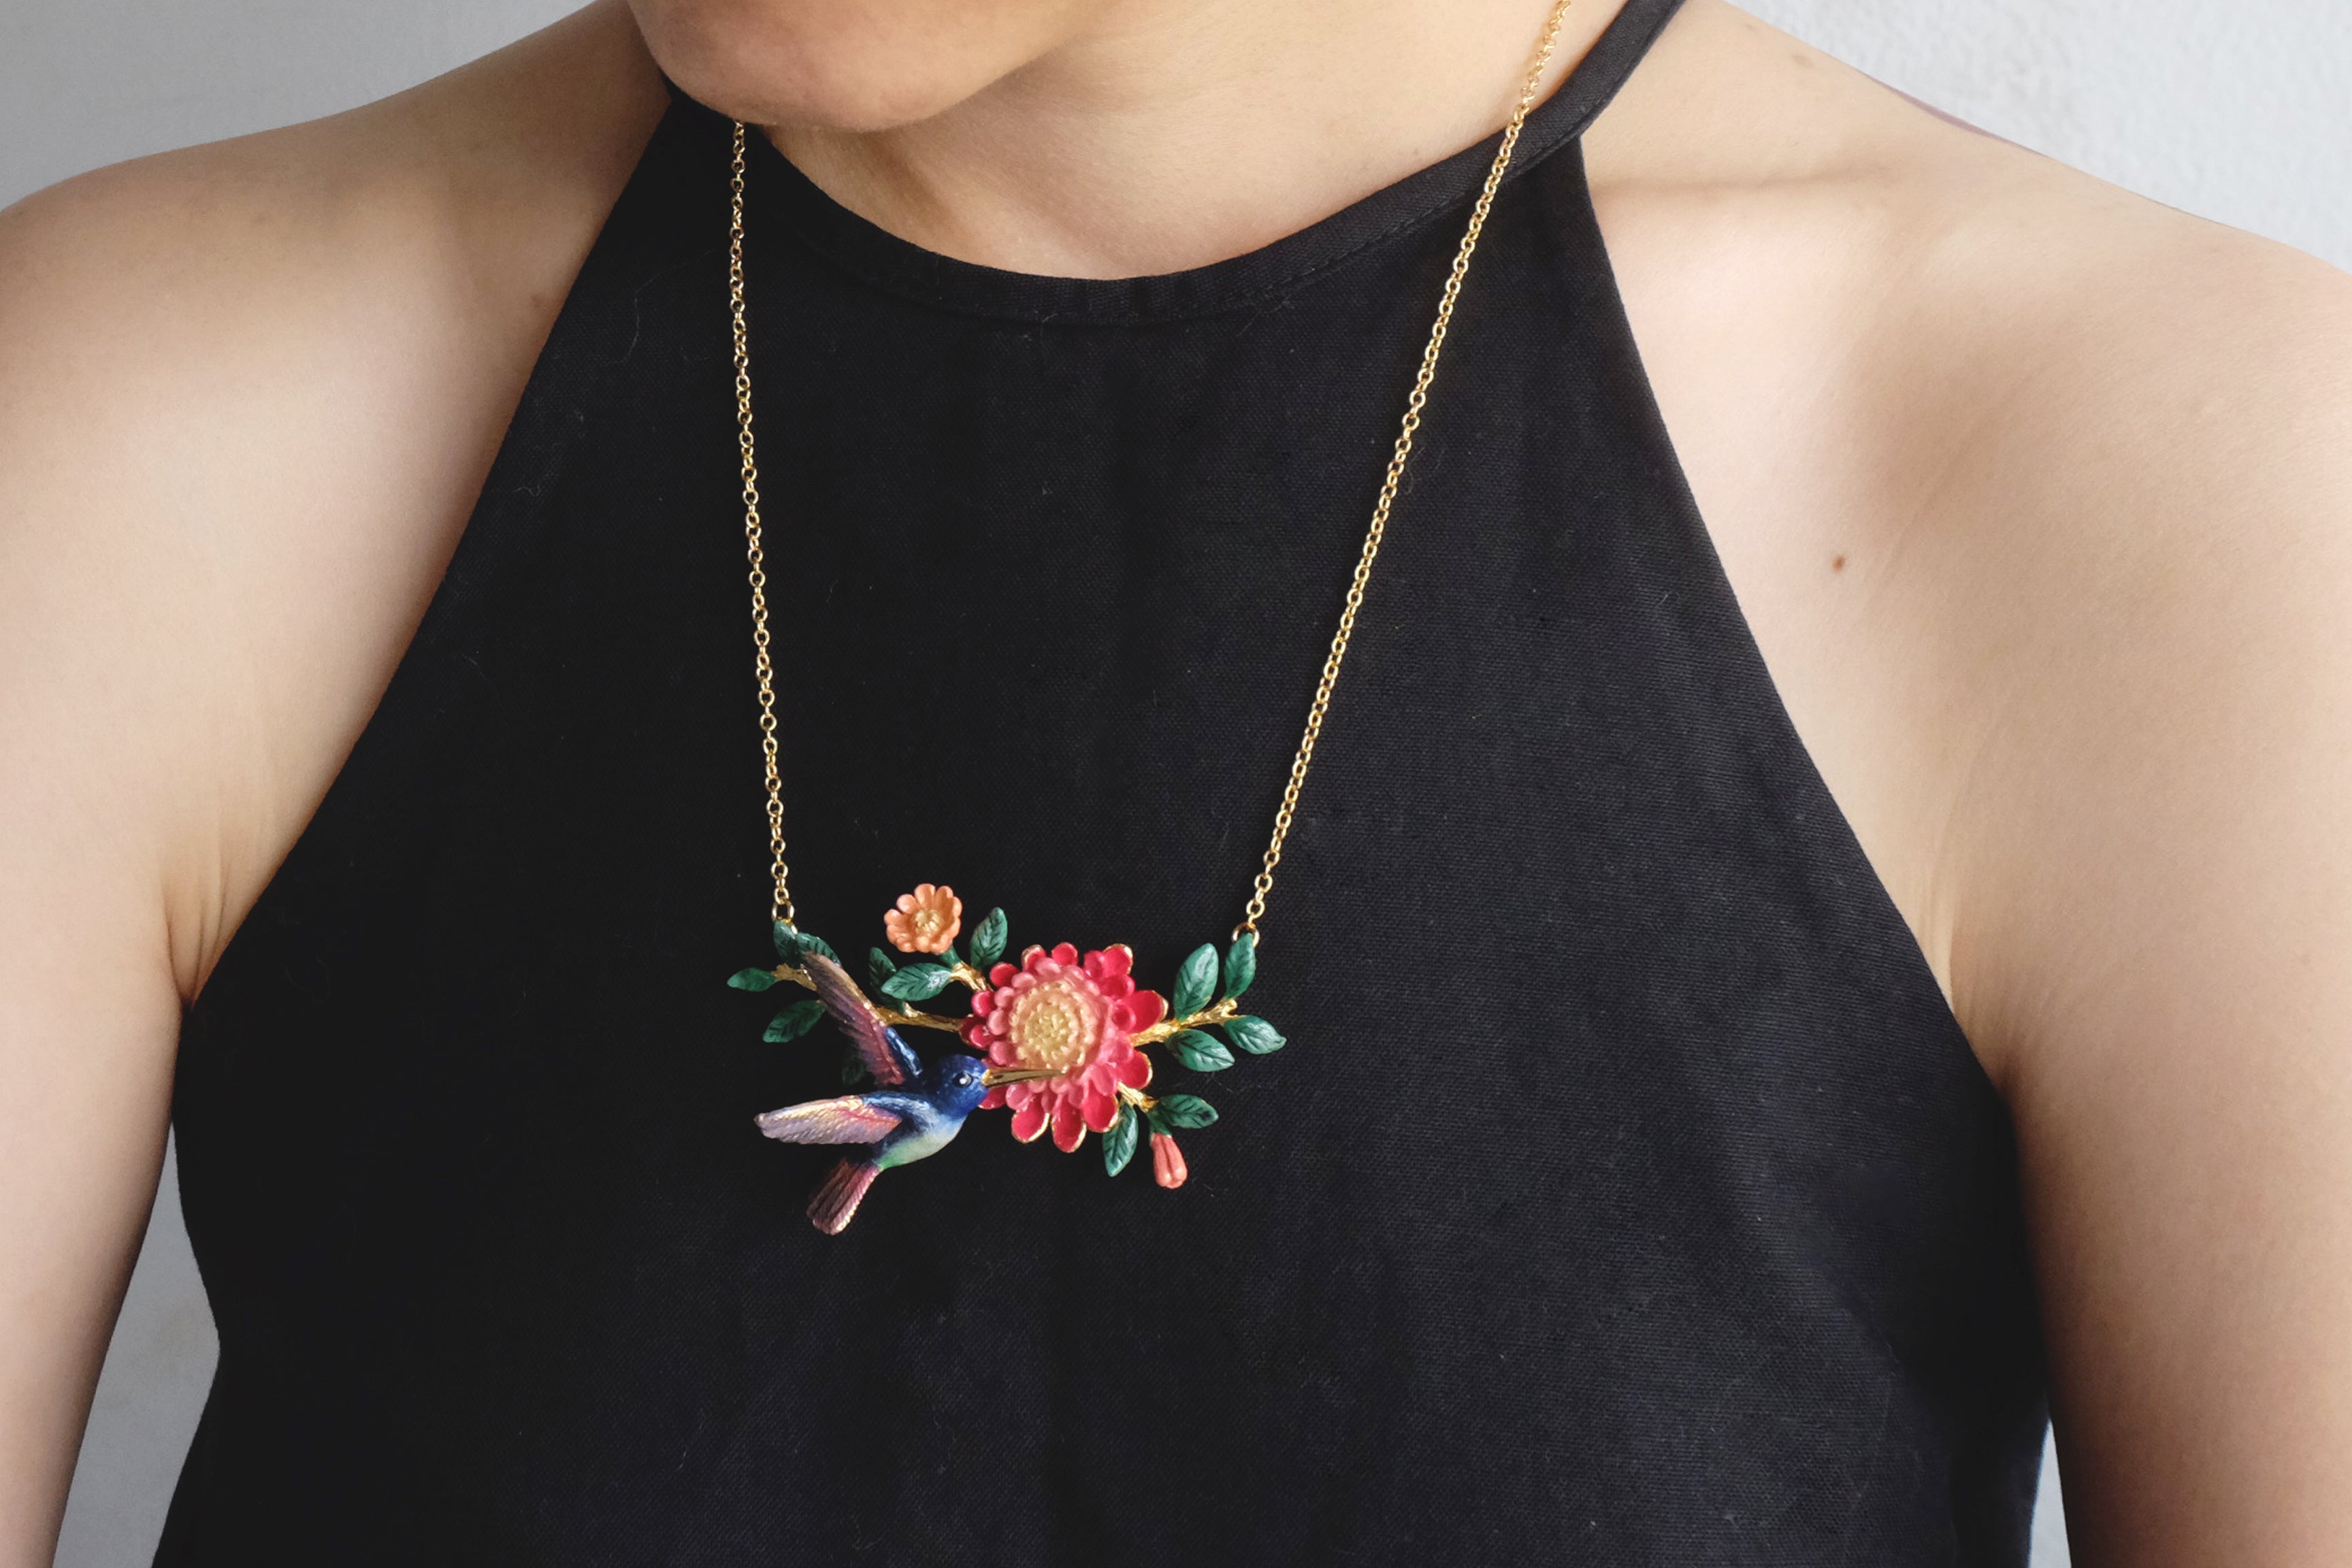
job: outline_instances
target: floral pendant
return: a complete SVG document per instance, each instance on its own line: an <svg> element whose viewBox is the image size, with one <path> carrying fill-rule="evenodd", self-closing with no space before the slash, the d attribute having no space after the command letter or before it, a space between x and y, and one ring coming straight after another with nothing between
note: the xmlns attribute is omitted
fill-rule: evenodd
<svg viewBox="0 0 2352 1568"><path fill-rule="evenodd" d="M1174 1131L1208 1127L1217 1117L1209 1102L1190 1092L1151 1096L1153 1046L1166 1049L1181 1066L1204 1074L1233 1066L1235 1051L1262 1056L1286 1043L1269 1023L1241 1012L1237 1000L1255 976L1256 936L1239 935L1222 957L1205 943L1182 961L1170 998L1135 984L1132 951L1123 944L1082 953L1069 943L1024 949L1018 963L1006 961L1008 920L995 909L971 931L968 961L956 951L963 905L950 888L925 883L884 914L885 936L898 955L876 946L867 958L872 986L891 1006L870 1001L824 940L780 921L773 927L777 965L738 972L729 984L753 993L793 983L816 994L776 1013L763 1037L773 1044L794 1040L829 1015L854 1047L843 1074L854 1092L775 1110L755 1119L765 1135L784 1142L852 1145L810 1202L810 1219L828 1235L845 1228L878 1173L939 1152L978 1109L1010 1108L1013 1137L1027 1143L1047 1135L1063 1152L1076 1152L1090 1131L1101 1137L1106 1172L1116 1176L1131 1162L1148 1123L1155 1178L1163 1188L1181 1187L1190 1173ZM901 1032L915 1027L955 1034L963 1047L926 1061ZM969 989L969 1016L959 1018L916 1008L958 983Z"/></svg>

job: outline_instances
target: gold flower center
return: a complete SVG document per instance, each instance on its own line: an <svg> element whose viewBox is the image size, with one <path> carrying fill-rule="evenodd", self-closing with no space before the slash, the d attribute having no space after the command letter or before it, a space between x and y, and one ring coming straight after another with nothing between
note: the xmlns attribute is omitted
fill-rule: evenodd
<svg viewBox="0 0 2352 1568"><path fill-rule="evenodd" d="M1099 1029L1095 1008L1066 982L1050 982L1024 992L1016 1000L1009 1030L1023 1065L1067 1074L1086 1066L1098 1040Z"/></svg>
<svg viewBox="0 0 2352 1568"><path fill-rule="evenodd" d="M913 923L917 931L925 936L935 934L942 923L937 911L926 909L916 914Z"/></svg>

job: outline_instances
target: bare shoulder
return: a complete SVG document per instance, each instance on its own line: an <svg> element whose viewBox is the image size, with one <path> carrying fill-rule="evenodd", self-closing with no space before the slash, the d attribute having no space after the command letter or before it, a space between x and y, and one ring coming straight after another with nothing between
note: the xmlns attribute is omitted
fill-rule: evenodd
<svg viewBox="0 0 2352 1568"><path fill-rule="evenodd" d="M1589 146L1597 205L1661 407L1718 548L1801 733L1914 929L2013 1114L2053 1361L2059 1438L2077 1552L2135 1563L2338 1562L2352 1549L2352 1361L2337 1332L2352 1297L2352 279L2309 257L2162 207L1938 117L1716 0L1693 0Z"/></svg>
<svg viewBox="0 0 2352 1568"><path fill-rule="evenodd" d="M487 203L517 202L549 212L625 173L661 94L657 78L622 7L601 2L506 49L390 98L321 120L119 164L62 183L5 210L11 244L37 243L44 235L90 235L87 225L131 224L152 238L195 233L217 242L235 237L225 225L262 218L310 228L323 241L387 195L414 202L405 216L467 224ZM230 252L182 259L231 268L249 258Z"/></svg>
<svg viewBox="0 0 2352 1568"><path fill-rule="evenodd" d="M2015 1031L1983 932L2020 929L2013 878L1961 863L1978 841L2012 848L2047 836L2087 852L2067 816L1993 800L2090 789L2094 771L2159 746L2176 781L2203 759L2192 724L2217 701L2250 713L2331 670L2315 654L2279 671L2246 662L2290 631L2326 637L2352 563L2352 279L2309 256L2171 210L1938 115L1717 0L1693 0L1588 141L1596 200L1653 383L1692 484L1790 710L1990 1058Z"/></svg>
<svg viewBox="0 0 2352 1568"><path fill-rule="evenodd" d="M109 779L110 846L156 868L172 903L171 962L183 988L194 984L339 765L430 593L556 308L661 107L662 88L622 9L605 4L465 69L378 104L310 124L139 161L68 181L0 213L0 727L58 761L43 777L7 787L66 789Z"/></svg>
<svg viewBox="0 0 2352 1568"><path fill-rule="evenodd" d="M554 310L660 106L661 89L620 11L607 6L400 99L320 123L131 163L76 180L0 213L0 1104L7 1112L0 1222L16 1271L0 1332L12 1397L0 1416L0 1558L45 1562L109 1325L147 1212L162 1152L181 1009L340 768L436 582Z"/></svg>
<svg viewBox="0 0 2352 1568"><path fill-rule="evenodd" d="M110 369L152 378L175 374L174 353L191 348L207 358L322 323L348 334L392 327L430 330L454 309L473 314L467 331L562 289L659 110L660 84L622 8L605 2L475 64L375 104L306 124L135 161L68 180L0 213L0 306L12 343L51 356L38 363L17 359L20 378L47 380L68 360L122 349Z"/></svg>

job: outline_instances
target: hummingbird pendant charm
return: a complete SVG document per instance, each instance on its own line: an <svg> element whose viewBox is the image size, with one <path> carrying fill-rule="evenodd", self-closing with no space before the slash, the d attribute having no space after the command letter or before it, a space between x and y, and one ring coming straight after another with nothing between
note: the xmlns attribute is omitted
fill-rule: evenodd
<svg viewBox="0 0 2352 1568"><path fill-rule="evenodd" d="M887 1006L868 998L824 941L780 920L772 928L778 964L737 972L729 984L750 993L793 984L815 994L776 1013L763 1037L773 1044L793 1041L829 1016L852 1047L844 1068L854 1092L772 1110L754 1119L761 1133L782 1142L847 1146L808 1206L811 1222L829 1236L845 1229L879 1173L926 1158L948 1146L975 1110L1009 1108L1014 1138L1076 1152L1090 1131L1101 1138L1106 1171L1116 1176L1131 1160L1148 1125L1155 1178L1165 1188L1181 1187L1190 1173L1173 1132L1209 1126L1218 1113L1193 1093L1150 1094L1155 1046L1194 1072L1223 1071L1242 1054L1266 1055L1286 1043L1268 1022L1240 1011L1237 999L1255 977L1256 935L1242 931L1222 956L1205 943L1181 963L1171 997L1135 984L1132 952L1123 944L1082 953L1069 943L1025 948L1017 963L1006 961L1008 921L999 908L971 932L969 962L955 948L963 907L950 888L924 883L884 914L885 935L899 956L878 946L869 952L869 976ZM969 990L969 1016L958 1019L915 1006L960 984ZM915 1027L952 1034L957 1044L928 1062L902 1032Z"/></svg>

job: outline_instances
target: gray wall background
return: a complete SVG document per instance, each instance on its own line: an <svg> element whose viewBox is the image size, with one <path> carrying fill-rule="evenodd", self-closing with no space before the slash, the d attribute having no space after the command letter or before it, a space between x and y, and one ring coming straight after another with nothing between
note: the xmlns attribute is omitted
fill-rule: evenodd
<svg viewBox="0 0 2352 1568"><path fill-rule="evenodd" d="M2352 0L2240 0L2228 6L2166 0L1749 0L1749 9L1896 86L1986 128L2173 205L2273 237L2351 268L2352 255ZM0 0L0 205L80 171L128 157L321 115L394 91L542 26L570 8L565 0ZM147 1562L211 1373L215 1345L168 1168L99 1391L58 1557L61 1568L129 1568ZM2044 1501L2036 1522L2035 1568L2064 1568L2067 1559L2054 1468L2046 1463Z"/></svg>

